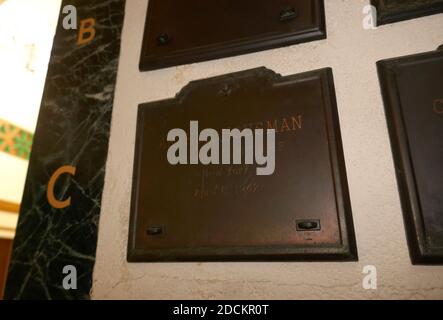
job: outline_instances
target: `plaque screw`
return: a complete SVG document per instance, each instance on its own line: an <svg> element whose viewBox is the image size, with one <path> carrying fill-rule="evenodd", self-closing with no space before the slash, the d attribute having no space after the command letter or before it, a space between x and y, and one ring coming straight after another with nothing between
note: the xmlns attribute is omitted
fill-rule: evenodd
<svg viewBox="0 0 443 320"><path fill-rule="evenodd" d="M280 13L280 21L286 21L295 19L298 15L298 12L296 8L293 7L289 7L285 9Z"/></svg>
<svg viewBox="0 0 443 320"><path fill-rule="evenodd" d="M148 227L147 231L147 235L151 236L155 236L163 234L163 228L158 226L150 226L152 227Z"/></svg>
<svg viewBox="0 0 443 320"><path fill-rule="evenodd" d="M160 45L165 45L169 43L171 39L168 34L162 34L157 37L157 43Z"/></svg>
<svg viewBox="0 0 443 320"><path fill-rule="evenodd" d="M220 90L220 94L223 96L228 96L232 93L232 89L228 84L224 84L221 88Z"/></svg>
<svg viewBox="0 0 443 320"><path fill-rule="evenodd" d="M313 220L309 221L298 221L297 224L297 230L300 231L317 231L321 229L320 225L320 221L316 220Z"/></svg>

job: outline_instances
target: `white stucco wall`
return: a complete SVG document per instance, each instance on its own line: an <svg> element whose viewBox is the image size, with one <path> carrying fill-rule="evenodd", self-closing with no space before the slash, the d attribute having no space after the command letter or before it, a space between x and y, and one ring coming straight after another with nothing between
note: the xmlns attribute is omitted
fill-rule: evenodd
<svg viewBox="0 0 443 320"><path fill-rule="evenodd" d="M443 15L437 15L381 27L376 30L365 31L362 27L362 10L369 0L326 0L328 39L284 48L213 61L149 72L140 73L138 69L147 0L129 0L127 5L107 167L96 264L94 275L93 298L172 299L305 299L346 298L363 299L386 298L443 298L443 267L412 266L410 262L388 135L376 70L375 62L382 59L433 50L443 43ZM325 67L333 68L358 248L360 262L342 263L205 263L127 264L126 258L137 107L140 103L173 97L189 81L257 67L264 66L284 75L288 75ZM365 265L375 265L378 270L378 290L367 291L362 288L362 270Z"/></svg>

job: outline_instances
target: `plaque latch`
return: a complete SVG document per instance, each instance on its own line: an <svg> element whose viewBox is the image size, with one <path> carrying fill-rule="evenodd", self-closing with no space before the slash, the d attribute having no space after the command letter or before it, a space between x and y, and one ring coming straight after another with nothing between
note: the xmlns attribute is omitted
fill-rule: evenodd
<svg viewBox="0 0 443 320"><path fill-rule="evenodd" d="M298 12L296 8L293 7L289 7L285 9L280 13L280 21L286 21L295 19L298 15Z"/></svg>

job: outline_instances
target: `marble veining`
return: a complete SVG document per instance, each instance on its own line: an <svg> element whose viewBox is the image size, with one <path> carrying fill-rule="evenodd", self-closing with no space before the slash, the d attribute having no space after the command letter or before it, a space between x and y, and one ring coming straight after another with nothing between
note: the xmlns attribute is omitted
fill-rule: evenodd
<svg viewBox="0 0 443 320"><path fill-rule="evenodd" d="M64 0L61 8L69 3L78 9L78 20L93 17L96 21L96 36L91 43L77 47L77 30L64 30L60 24L64 16L60 15L47 77L30 163L5 294L6 299L89 299L97 241L97 232L108 147L110 126L124 12L125 0L104 0L100 1L74 0ZM72 205L64 209L58 210L51 207L46 198L47 183L54 172L63 165L74 165L77 169L75 177L64 176L59 179L55 187L55 196L59 199L72 198ZM73 265L77 268L78 290L65 290L61 284L65 275L61 272L66 265Z"/></svg>

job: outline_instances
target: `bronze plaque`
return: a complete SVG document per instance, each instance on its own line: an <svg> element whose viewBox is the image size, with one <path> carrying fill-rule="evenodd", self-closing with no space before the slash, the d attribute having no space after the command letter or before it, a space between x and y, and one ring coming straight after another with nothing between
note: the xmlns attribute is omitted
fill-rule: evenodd
<svg viewBox="0 0 443 320"><path fill-rule="evenodd" d="M184 1L170 0L150 0L145 27L140 65L140 70L144 71L214 59L284 46L326 38L326 33L323 0L188 0Z"/></svg>
<svg viewBox="0 0 443 320"><path fill-rule="evenodd" d="M378 25L382 25L396 22L420 17L443 12L443 0L371 0L371 2L377 9L377 19Z"/></svg>
<svg viewBox="0 0 443 320"><path fill-rule="evenodd" d="M443 50L427 53L386 60L378 62L378 69L385 106L398 182L411 257L413 264L443 264Z"/></svg>
<svg viewBox="0 0 443 320"><path fill-rule="evenodd" d="M357 255L334 90L332 70L326 69L285 77L280 76L265 68L260 68L190 83L173 99L139 105L128 254L128 262L146 261L309 260L357 260ZM214 165L171 165L166 156L172 145L166 138L169 131L177 127L190 133L190 121L198 121L199 129L212 128L218 133L225 129L275 130L275 171L269 175L257 175L257 164ZM192 135L187 139L191 145ZM187 156L191 159L191 149ZM226 151L220 149L220 155Z"/></svg>

